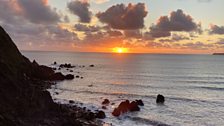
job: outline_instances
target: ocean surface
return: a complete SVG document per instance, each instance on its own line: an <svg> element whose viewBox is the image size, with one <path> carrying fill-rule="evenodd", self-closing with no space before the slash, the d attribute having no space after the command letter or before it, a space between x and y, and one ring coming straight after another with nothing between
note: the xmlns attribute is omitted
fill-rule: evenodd
<svg viewBox="0 0 224 126"><path fill-rule="evenodd" d="M68 100L75 100L77 105L84 106L93 111L102 107L101 102L106 98L116 105L109 105L105 111L107 116L103 121L110 123L116 126L154 126L158 125L185 126L224 126L224 56L204 55L173 55L151 54L127 54L81 53L44 52L26 52L28 51L22 53L31 60L35 59L38 63L54 67L59 67L51 64L55 61L59 64L64 63L70 63L76 66L73 70L72 74L82 76L83 80L77 78L71 81L65 81L59 82L49 90L56 102L68 103ZM116 118L111 115L112 110L122 101L127 99L131 101L137 99L142 99L145 105L146 106L141 107L141 111L137 112L129 113L124 114L118 118ZM165 96L166 100L164 105L158 105L155 103L157 94L161 94ZM72 73L65 69L59 70L65 74ZM90 64L94 64L96 67L89 67ZM85 68L81 66L85 64ZM58 96L55 92L59 92Z"/></svg>

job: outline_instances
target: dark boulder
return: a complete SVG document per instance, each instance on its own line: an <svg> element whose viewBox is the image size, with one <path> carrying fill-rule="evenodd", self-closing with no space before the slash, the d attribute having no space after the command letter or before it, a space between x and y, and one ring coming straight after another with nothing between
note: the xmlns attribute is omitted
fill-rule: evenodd
<svg viewBox="0 0 224 126"><path fill-rule="evenodd" d="M102 111L98 111L96 114L96 118L102 119L106 118L106 116L104 112Z"/></svg>
<svg viewBox="0 0 224 126"><path fill-rule="evenodd" d="M90 67L94 67L93 63L92 65L88 66Z"/></svg>
<svg viewBox="0 0 224 126"><path fill-rule="evenodd" d="M132 112L136 111L140 111L140 109L139 105L142 105L143 102L140 100L132 101L131 104L129 100L127 100L122 102L121 102L118 107L113 110L112 115L118 117L116 116L120 116L120 114L125 113L129 111Z"/></svg>
<svg viewBox="0 0 224 126"><path fill-rule="evenodd" d="M56 61L52 64L56 65L58 63Z"/></svg>
<svg viewBox="0 0 224 126"><path fill-rule="evenodd" d="M107 107L106 106L102 106L102 109L107 109Z"/></svg>
<svg viewBox="0 0 224 126"><path fill-rule="evenodd" d="M83 117L88 120L92 120L95 119L96 115L95 117L95 113L91 112L89 112Z"/></svg>
<svg viewBox="0 0 224 126"><path fill-rule="evenodd" d="M108 104L111 102L107 99L103 99L105 100L102 102L103 105Z"/></svg>
<svg viewBox="0 0 224 126"><path fill-rule="evenodd" d="M159 94L157 96L156 103L159 104L163 104L165 101L165 97L163 95Z"/></svg>
<svg viewBox="0 0 224 126"><path fill-rule="evenodd" d="M129 111L133 112L136 111L140 111L140 109L137 102L136 101L132 101L129 105L128 107Z"/></svg>
<svg viewBox="0 0 224 126"><path fill-rule="evenodd" d="M54 74L50 76L50 80L55 81L61 80L65 80L65 76L60 72L56 72L58 73L54 73Z"/></svg>
<svg viewBox="0 0 224 126"><path fill-rule="evenodd" d="M76 103L72 100L69 100L70 105L71 104L73 104Z"/></svg>
<svg viewBox="0 0 224 126"><path fill-rule="evenodd" d="M120 113L125 113L126 112L130 109L129 108L130 101L128 100L121 102L118 107L118 109L122 112Z"/></svg>
<svg viewBox="0 0 224 126"><path fill-rule="evenodd" d="M112 115L116 117L120 116L121 112L118 108L115 108L112 113Z"/></svg>
<svg viewBox="0 0 224 126"><path fill-rule="evenodd" d="M66 80L70 80L74 79L74 75L70 74L66 75L65 78Z"/></svg>
<svg viewBox="0 0 224 126"><path fill-rule="evenodd" d="M137 104L140 106L144 106L144 104L142 100L136 100Z"/></svg>
<svg viewBox="0 0 224 126"><path fill-rule="evenodd" d="M64 63L66 64L60 64L60 66L58 67L63 68L71 68L75 67L70 64Z"/></svg>
<svg viewBox="0 0 224 126"><path fill-rule="evenodd" d="M76 78L80 78L80 76L78 75L76 75Z"/></svg>

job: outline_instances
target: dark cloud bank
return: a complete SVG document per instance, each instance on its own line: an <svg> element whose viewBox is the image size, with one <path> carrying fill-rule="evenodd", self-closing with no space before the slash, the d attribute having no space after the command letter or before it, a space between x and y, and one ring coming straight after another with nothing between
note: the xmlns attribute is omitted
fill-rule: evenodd
<svg viewBox="0 0 224 126"><path fill-rule="evenodd" d="M91 20L91 16L92 14L89 10L90 4L88 2L84 1L80 1L76 0L77 1L72 1L67 4L67 6L70 12L71 12L75 15L76 15L80 18L80 22L87 23L89 23Z"/></svg>
<svg viewBox="0 0 224 126"><path fill-rule="evenodd" d="M123 4L118 4L113 6L109 8L104 12L100 12L96 15L99 19L102 22L107 24L111 27L115 29L129 30L132 29L139 29L144 27L144 19L147 15L148 11L147 13L145 5L144 3L132 4L131 3L127 6Z"/></svg>

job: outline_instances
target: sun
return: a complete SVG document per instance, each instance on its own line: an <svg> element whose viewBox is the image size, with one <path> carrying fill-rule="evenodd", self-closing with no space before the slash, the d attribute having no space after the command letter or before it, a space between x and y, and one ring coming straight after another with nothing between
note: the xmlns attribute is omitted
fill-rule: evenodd
<svg viewBox="0 0 224 126"><path fill-rule="evenodd" d="M114 49L113 47L113 52L116 53L127 53L128 52L128 48L119 47L115 47Z"/></svg>

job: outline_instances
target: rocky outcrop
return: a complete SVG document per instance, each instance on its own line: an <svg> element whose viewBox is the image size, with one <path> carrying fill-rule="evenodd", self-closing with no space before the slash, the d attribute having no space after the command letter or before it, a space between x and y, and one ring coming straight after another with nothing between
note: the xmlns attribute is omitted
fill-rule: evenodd
<svg viewBox="0 0 224 126"><path fill-rule="evenodd" d="M159 104L164 104L165 100L165 97L163 95L159 94L157 96L156 103Z"/></svg>
<svg viewBox="0 0 224 126"><path fill-rule="evenodd" d="M103 99L105 100L101 103L104 105L107 105L111 102L107 99Z"/></svg>
<svg viewBox="0 0 224 126"><path fill-rule="evenodd" d="M124 113L128 112L128 111L132 112L136 111L140 111L140 107L138 106L142 106L144 105L142 101L143 100L136 100L131 102L128 100L121 102L117 108L116 107L112 113L112 115L117 117Z"/></svg>
<svg viewBox="0 0 224 126"><path fill-rule="evenodd" d="M28 59L21 54L12 40L0 25L0 126L66 126L70 126L74 125L77 126L88 125L97 125L97 124L86 119L78 116L79 115L83 115L82 112L76 110L76 107L71 108L67 106L54 103L49 92L46 91L44 87L50 84L44 80L55 80L49 77L56 74L51 68L45 66L41 66L35 61L31 63ZM71 79L73 77L68 74L67 79ZM72 112L74 114L68 114Z"/></svg>

